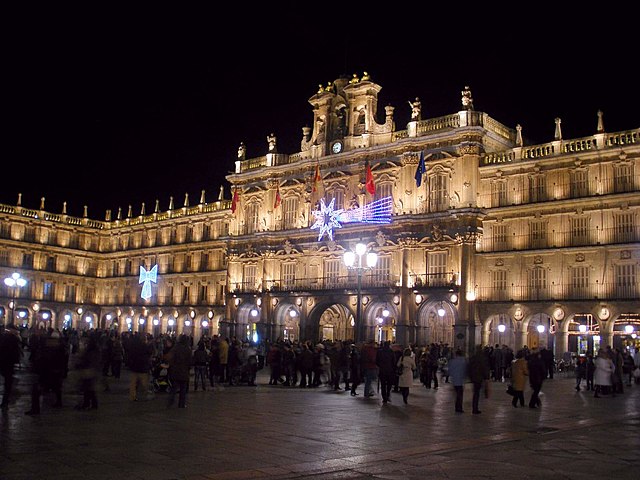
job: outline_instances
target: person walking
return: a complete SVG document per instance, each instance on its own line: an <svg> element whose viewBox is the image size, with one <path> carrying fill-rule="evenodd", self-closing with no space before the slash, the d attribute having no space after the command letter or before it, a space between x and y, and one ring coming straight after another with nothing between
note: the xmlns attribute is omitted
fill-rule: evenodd
<svg viewBox="0 0 640 480"><path fill-rule="evenodd" d="M632 386L633 371L635 367L633 358L630 353L630 352L625 349L622 353L623 360L622 369L623 375L627 377L626 386Z"/></svg>
<svg viewBox="0 0 640 480"><path fill-rule="evenodd" d="M594 363L595 365L594 380L595 387L594 392L594 397L599 398L601 393L604 394L611 392L613 393L612 389L613 385L612 378L615 370L615 366L613 362L609 357L608 353L605 349L600 349Z"/></svg>
<svg viewBox="0 0 640 480"><path fill-rule="evenodd" d="M13 389L15 365L21 362L22 354L21 342L18 328L11 324L0 334L0 374L4 379L4 391L1 406L2 412L7 412Z"/></svg>
<svg viewBox="0 0 640 480"><path fill-rule="evenodd" d="M469 377L473 385L472 410L472 414L480 414L479 405L480 391L489 378L490 370L488 358L481 345L477 345L474 353L469 360Z"/></svg>
<svg viewBox="0 0 640 480"><path fill-rule="evenodd" d="M532 393L529 402L529 408L533 409L540 407L542 403L539 396L545 378L547 373L545 365L540 353L536 348L531 353L528 360L529 378L529 382L532 389Z"/></svg>
<svg viewBox="0 0 640 480"><path fill-rule="evenodd" d="M188 389L190 374L190 368L192 364L192 353L189 338L186 334L181 334L176 344L165 356L165 360L169 366L168 373L173 387L169 397L167 407L171 407L175 401L175 393L179 394L178 405L179 408L186 408L186 398Z"/></svg>
<svg viewBox="0 0 640 480"><path fill-rule="evenodd" d="M220 337L218 345L219 363L219 383L224 384L227 380L228 373L227 370L229 351L229 343L228 339L224 337Z"/></svg>
<svg viewBox="0 0 640 480"><path fill-rule="evenodd" d="M582 380L586 378L586 357L580 356L577 361L575 372L576 378L576 382L575 391L581 391L580 385Z"/></svg>
<svg viewBox="0 0 640 480"><path fill-rule="evenodd" d="M96 383L104 362L104 359L100 350L98 334L92 332L89 336L85 349L80 351L80 358L77 365L80 382L80 389L83 394L83 402L74 407L78 410L98 409L98 402L96 390Z"/></svg>
<svg viewBox="0 0 640 480"><path fill-rule="evenodd" d="M219 346L219 342L218 335L213 335L210 344L209 359L208 372L209 380L211 388L215 388L216 378L219 374L220 365Z"/></svg>
<svg viewBox="0 0 640 480"><path fill-rule="evenodd" d="M194 379L194 391L197 391L200 382L203 391L206 391L207 366L209 362L209 355L206 350L204 342L200 341L193 355L193 362L195 374Z"/></svg>
<svg viewBox="0 0 640 480"><path fill-rule="evenodd" d="M515 358L511 365L511 383L513 390L512 406L517 407L519 402L521 408L525 406L524 391L526 384L527 378L529 375L528 363L524 356L524 352L520 349L516 354Z"/></svg>
<svg viewBox="0 0 640 480"><path fill-rule="evenodd" d="M585 370L586 383L587 387L587 391L591 390L595 390L594 385L594 381L595 365L593 356L590 352L587 355Z"/></svg>
<svg viewBox="0 0 640 480"><path fill-rule="evenodd" d="M304 388L311 387L313 382L313 353L310 348L308 343L304 342L301 347L301 353L296 359L297 366L300 373L300 379L299 388Z"/></svg>
<svg viewBox="0 0 640 480"><path fill-rule="evenodd" d="M361 381L361 365L360 352L355 344L351 344L350 348L349 359L350 364L349 376L351 387L350 392L351 396L358 396L357 388Z"/></svg>
<svg viewBox="0 0 640 480"><path fill-rule="evenodd" d="M376 361L377 349L373 339L369 339L361 348L360 355L362 372L365 382L364 391L364 395L366 398L375 396L372 387L373 381L376 380L377 374L377 368Z"/></svg>
<svg viewBox="0 0 640 480"><path fill-rule="evenodd" d="M384 341L382 348L378 349L376 355L376 364L378 368L383 405L391 401L390 396L392 387L395 382L396 372L396 361L394 353L391 349L391 341Z"/></svg>
<svg viewBox="0 0 640 480"><path fill-rule="evenodd" d="M412 355L412 352L410 348L405 348L402 356L397 363L397 367L402 367L402 371L399 376L399 382L398 382L404 403L408 405L408 398L410 391L410 389L413 385L413 374L416 367L415 361Z"/></svg>
<svg viewBox="0 0 640 480"><path fill-rule="evenodd" d="M38 342L33 344L34 348L31 355L31 361L33 370L38 376L37 381L32 385L31 404L31 409L24 414L29 415L36 415L40 413L40 398L42 394L52 390L55 395L55 400L54 407L62 407L62 389L63 379L67 376L68 364L67 350L58 332L54 332L50 335L41 332Z"/></svg>
<svg viewBox="0 0 640 480"><path fill-rule="evenodd" d="M468 368L467 361L462 350L458 349L454 352L454 356L448 363L448 369L449 379L454 389L455 395L455 413L464 413L463 406L464 385L467 378Z"/></svg>
<svg viewBox="0 0 640 480"><path fill-rule="evenodd" d="M141 388L149 389L149 373L151 368L152 346L147 340L146 334L140 334L136 332L131 339L129 344L127 356L130 373L129 396L130 401L138 401L138 393Z"/></svg>
<svg viewBox="0 0 640 480"><path fill-rule="evenodd" d="M119 335L115 335L113 341L111 353L111 370L112 374L115 379L120 379L121 375L122 364L124 359L124 352L122 343Z"/></svg>

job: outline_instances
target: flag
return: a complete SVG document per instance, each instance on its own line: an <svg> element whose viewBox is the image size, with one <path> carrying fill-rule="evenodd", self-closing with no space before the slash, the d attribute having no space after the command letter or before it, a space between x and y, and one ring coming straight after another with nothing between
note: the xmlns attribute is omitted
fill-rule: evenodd
<svg viewBox="0 0 640 480"><path fill-rule="evenodd" d="M313 186L312 190L313 192L317 192L319 188L319 185L322 180L321 173L320 175L319 161L316 166L316 169L314 175L313 182Z"/></svg>
<svg viewBox="0 0 640 480"><path fill-rule="evenodd" d="M235 214L236 211L239 198L237 187L234 190L234 191L231 208L232 212L232 214Z"/></svg>
<svg viewBox="0 0 640 480"><path fill-rule="evenodd" d="M274 210L278 208L280 206L281 202L281 196L279 190L279 186L278 184L275 197L274 206Z"/></svg>
<svg viewBox="0 0 640 480"><path fill-rule="evenodd" d="M369 162L368 163L368 159L365 163L366 171L366 184L365 182L366 190L370 195L375 195L375 185L373 176Z"/></svg>
<svg viewBox="0 0 640 480"><path fill-rule="evenodd" d="M426 169L424 157L424 153L422 150L420 153L420 160L415 173L416 186L419 188L422 182L422 176L426 173Z"/></svg>

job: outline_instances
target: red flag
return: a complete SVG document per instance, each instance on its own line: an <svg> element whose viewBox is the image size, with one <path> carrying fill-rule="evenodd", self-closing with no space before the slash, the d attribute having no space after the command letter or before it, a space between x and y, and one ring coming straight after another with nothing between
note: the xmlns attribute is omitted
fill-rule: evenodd
<svg viewBox="0 0 640 480"><path fill-rule="evenodd" d="M236 211L239 198L238 193L237 186L234 191L234 195L233 195L231 208L232 212L232 214L235 214Z"/></svg>
<svg viewBox="0 0 640 480"><path fill-rule="evenodd" d="M274 206L274 210L276 209L280 206L281 202L281 196L279 190L279 186L278 184L275 197Z"/></svg>
<svg viewBox="0 0 640 480"><path fill-rule="evenodd" d="M373 175L368 161L365 162L366 170L366 184L365 182L367 192L372 195L375 195L375 185Z"/></svg>
<svg viewBox="0 0 640 480"><path fill-rule="evenodd" d="M315 174L314 175L312 192L314 192L318 191L319 185L319 184L322 180L321 173L320 175L319 161L316 166Z"/></svg>

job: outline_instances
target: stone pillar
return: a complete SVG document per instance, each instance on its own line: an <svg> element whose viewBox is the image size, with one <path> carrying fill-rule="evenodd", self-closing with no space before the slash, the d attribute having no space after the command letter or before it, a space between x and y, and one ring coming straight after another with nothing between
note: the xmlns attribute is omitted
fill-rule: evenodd
<svg viewBox="0 0 640 480"><path fill-rule="evenodd" d="M569 334L566 332L556 331L555 336L555 351L554 353L557 359L561 357L568 349L568 340Z"/></svg>

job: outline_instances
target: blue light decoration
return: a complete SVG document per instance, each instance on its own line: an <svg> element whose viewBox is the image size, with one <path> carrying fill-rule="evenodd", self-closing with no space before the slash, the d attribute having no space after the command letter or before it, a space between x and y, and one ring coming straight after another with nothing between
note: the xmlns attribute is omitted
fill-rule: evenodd
<svg viewBox="0 0 640 480"><path fill-rule="evenodd" d="M144 267L140 266L139 284L143 284L141 295L143 299L147 300L152 297L151 282L157 283L157 274L158 268L157 264L152 267L152 270L146 271Z"/></svg>
<svg viewBox="0 0 640 480"><path fill-rule="evenodd" d="M347 223L360 223L383 224L390 223L392 210L392 196L379 199L364 206L348 210L340 209L334 209L335 198L332 199L328 206L322 198L320 201L320 210L315 210L312 213L316 220L310 229L319 229L318 242L327 234L332 241L333 239L333 228L342 228L342 224Z"/></svg>

